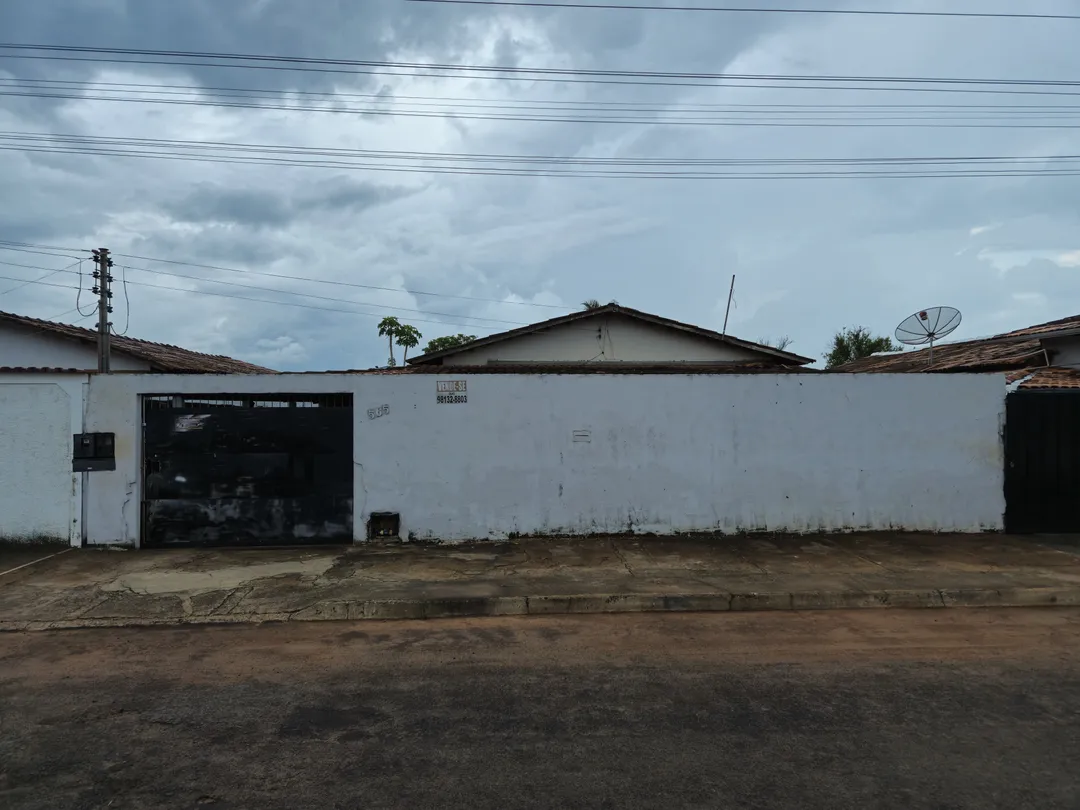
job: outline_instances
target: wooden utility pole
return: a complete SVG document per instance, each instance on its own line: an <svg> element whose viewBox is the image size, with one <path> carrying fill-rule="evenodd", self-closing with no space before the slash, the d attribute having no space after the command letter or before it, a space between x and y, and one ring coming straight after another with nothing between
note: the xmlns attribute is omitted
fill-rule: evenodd
<svg viewBox="0 0 1080 810"><path fill-rule="evenodd" d="M98 373L110 373L110 338L111 322L108 317L113 310L110 302L112 297L110 286L113 279L110 270L113 264L108 249L103 248L92 251L96 267L93 276L97 284L91 290L98 295Z"/></svg>

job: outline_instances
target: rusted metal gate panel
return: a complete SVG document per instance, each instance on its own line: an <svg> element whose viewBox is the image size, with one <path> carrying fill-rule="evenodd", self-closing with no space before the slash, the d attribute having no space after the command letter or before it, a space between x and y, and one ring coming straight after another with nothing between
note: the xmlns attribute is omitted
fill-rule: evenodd
<svg viewBox="0 0 1080 810"><path fill-rule="evenodd" d="M1026 533L1040 532L1059 533L1080 531L1080 392L1052 391L1018 391L1007 396L1005 458L1006 531Z"/></svg>
<svg viewBox="0 0 1080 810"><path fill-rule="evenodd" d="M353 424L351 395L219 396L214 397L162 396L144 397L144 492L142 545L147 546L254 546L351 542L353 535Z"/></svg>

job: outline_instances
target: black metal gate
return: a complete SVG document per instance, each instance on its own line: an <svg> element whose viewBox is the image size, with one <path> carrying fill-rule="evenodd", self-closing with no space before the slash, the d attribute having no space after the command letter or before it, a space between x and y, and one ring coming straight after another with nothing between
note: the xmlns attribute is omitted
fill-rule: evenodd
<svg viewBox="0 0 1080 810"><path fill-rule="evenodd" d="M1018 391L1007 396L1005 458L1006 531L1026 533L1040 532L1059 533L1080 531L1080 392L1046 391Z"/></svg>
<svg viewBox="0 0 1080 810"><path fill-rule="evenodd" d="M162 396L144 397L143 454L144 460L142 542L143 546L229 546L318 544L353 540L353 414L351 394L328 395L282 395Z"/></svg>

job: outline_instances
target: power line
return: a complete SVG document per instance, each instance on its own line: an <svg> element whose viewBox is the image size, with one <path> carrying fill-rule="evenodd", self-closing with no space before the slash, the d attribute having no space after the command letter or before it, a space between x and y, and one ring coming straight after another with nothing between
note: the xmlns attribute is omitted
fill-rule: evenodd
<svg viewBox="0 0 1080 810"><path fill-rule="evenodd" d="M854 110L867 116L902 110L947 117L997 115L1037 117L1080 114L1080 105L1046 104L849 104L701 103L624 101L537 99L415 96L250 88L203 87L191 85L157 84L0 77L0 88L7 87L21 92L0 94L24 97L167 103L175 96L187 95L193 97L179 100L214 106L212 102L221 99L252 100L251 108L262 109L329 112L365 115L399 115L411 112L432 112L431 107L441 115L454 115L463 111L482 110L523 113L554 112L596 115L604 114L643 113L718 115L760 115L851 114ZM310 96L329 103L340 99L362 99L369 103L394 104L394 110L386 107L346 108L340 107L302 107L293 103L268 103L284 96ZM90 89L119 95L107 96L88 95ZM159 95L146 95L152 91Z"/></svg>
<svg viewBox="0 0 1080 810"><path fill-rule="evenodd" d="M509 301L498 299L430 292L401 288L397 288L292 275L196 263L119 253L114 253L114 256L145 261L261 276L345 287L437 297L488 303L507 304L566 310L565 306L519 301Z"/></svg>
<svg viewBox="0 0 1080 810"><path fill-rule="evenodd" d="M503 108L513 109L521 106L550 105L554 108L611 107L645 111L683 109L697 111L711 111L719 109L724 111L753 110L760 108L783 110L790 108L817 109L909 109L914 108L996 110L1080 110L1080 105L1042 105L1032 104L1014 105L992 104L871 104L713 103L662 102L658 107L642 107L645 102L640 99L594 100L509 98L499 99L471 96L420 96L404 94L356 93L329 90L309 91L294 88L276 89L159 83L112 82L98 80L52 79L33 77L0 77L0 86L65 85L64 90L83 90L89 87L108 88L102 92L143 93L150 91L178 94L185 93L212 96L222 94L226 97L267 96L276 98L283 96L313 96L331 100L340 99L359 99L384 103L418 102L463 103L466 107Z"/></svg>
<svg viewBox="0 0 1080 810"><path fill-rule="evenodd" d="M690 12L753 13L762 14L766 13L820 15L863 15L901 17L933 17L1056 20L1080 20L1080 15L1062 14L1046 14L1011 12L949 12L816 8L711 7L703 6L675 6L564 2L528 2L524 0L406 0L409 2L480 6L533 7L565 9L661 11Z"/></svg>
<svg viewBox="0 0 1080 810"><path fill-rule="evenodd" d="M77 265L81 265L82 261L81 259L75 263L66 268L55 269L36 279L28 280L21 283L16 286L0 292L0 296L6 295L31 284L38 283L45 279L62 272L69 270ZM25 265L11 265L15 266L28 267ZM1 261L0 264L6 264Z"/></svg>
<svg viewBox="0 0 1080 810"><path fill-rule="evenodd" d="M239 273L338 286L389 292L404 293L412 295L437 297L468 301L564 310L569 309L564 306L532 302L518 301L443 293L323 279L302 276L181 261L177 260L113 252L112 256L144 261L228 272ZM52 246L29 243L9 243L32 248L48 248ZM32 265L15 265L22 267L37 269L50 269ZM0 249L8 249L3 247L5 240L0 240ZM146 268L133 268L137 270L142 269L152 272ZM410 310L420 312L428 312L425 310ZM369 304L377 307L384 306L377 304ZM395 307L389 307L393 309L402 309Z"/></svg>
<svg viewBox="0 0 1080 810"><path fill-rule="evenodd" d="M203 289L186 289L182 287L172 287L136 281L130 281L126 283L141 287L150 287L154 289L168 289L175 293L191 293L195 295L208 295L220 298L229 298L256 303L269 303L281 307L298 307L302 309L320 310L324 312L339 312L350 315L360 315L366 318L382 318L382 314L375 312L357 312L356 310L314 306L309 303L300 303L293 301L269 301L264 298L253 298L248 296L232 295L225 293L216 293ZM436 324L442 326L458 326L471 329L486 329L490 332L496 332L503 327L480 324L471 324L452 321L435 321L418 318L408 318L409 322ZM80 289L69 284L57 284L53 282L31 280L29 284L38 284L44 287L54 287L58 289ZM26 281L26 279L17 279L10 275L0 275L0 281ZM67 314L77 310L69 310ZM89 314L84 318L90 318Z"/></svg>
<svg viewBox="0 0 1080 810"><path fill-rule="evenodd" d="M235 299L261 303L337 312L369 317L384 317L381 313L366 312L326 307L287 301L273 301L210 291L171 287L128 280L129 285ZM445 314L448 317L460 319L456 321L439 321L428 319L410 317L408 321L446 325L459 326L463 328L480 329L494 331L504 328L503 326L490 326L486 324L462 323L461 319L474 319L474 316ZM80 287L37 280L28 280L14 277L0 276L0 280L16 281L31 284L78 291ZM324 298L320 296L307 296L302 293L258 287L249 288L285 295L299 295L307 297ZM209 279L201 279L169 273L160 274L243 287L250 286ZM325 298L355 305L383 308L383 305L346 301L339 299ZM502 324L526 325L522 322L498 321ZM45 270L51 269L38 266L17 265L23 267ZM444 315L444 313L430 313L420 310L414 310L422 314ZM56 272L77 273L70 269L61 269ZM478 318L482 320L496 321L495 319ZM136 270L143 269L131 267ZM389 309L401 309L395 307Z"/></svg>
<svg viewBox="0 0 1080 810"><path fill-rule="evenodd" d="M283 290L255 285L250 285L216 279L212 279L130 266L130 269L164 276L168 276L235 287L328 301L336 301L361 306L369 306L377 308L405 312L474 320L486 321L494 323L516 325L527 325L522 322L476 316L399 307L362 301L343 300L338 297L324 296L315 294Z"/></svg>
<svg viewBox="0 0 1080 810"><path fill-rule="evenodd" d="M1045 90L1031 90L948 87L928 87L862 86L759 83L735 84L730 81L648 81L637 79L616 79L561 77L522 75L496 75L425 72L394 72L385 70L307 67L292 65L278 65L122 58L94 57L70 57L51 55L0 54L0 58L115 64L150 65L302 72L311 72L323 74L397 76L409 78L432 78L570 84L610 85L648 87L679 87L729 89L780 89L870 92L899 92L1041 96L1079 96L1080 92ZM821 80L844 81L825 77L805 76L802 81ZM492 71L506 70L492 67Z"/></svg>
<svg viewBox="0 0 1080 810"><path fill-rule="evenodd" d="M969 125L962 122L1020 119L1049 119L1076 118L1080 110L1062 106L1045 105L1041 108L1025 104L993 115L993 107L975 112L953 112L946 104L924 112L923 118L907 113L901 117L884 117L884 110L865 110L860 114L832 109L774 110L683 110L672 108L612 108L608 109L554 108L490 105L479 109L493 112L478 112L463 108L445 107L437 109L407 108L353 108L272 103L256 97L248 101L229 101L213 95L179 98L128 94L94 95L64 87L67 92L43 92L31 87L25 91L0 90L0 96L41 99L92 101L257 110L264 111L307 112L374 117L407 117L437 119L585 124L722 126L806 126L822 120L835 127L838 121L852 126L873 125L877 122L898 121L892 126L973 126L977 128L1001 128L1004 124ZM955 92L944 88L896 88L829 87L825 90L909 90L913 92ZM1029 95L1080 96L1080 92L999 91ZM783 116L779 119L749 120L742 118L721 118L727 116ZM1027 128L1051 128L1055 125L1027 124ZM957 122L962 123L920 124L920 121ZM650 113L657 117L630 117ZM813 118L792 119L796 114ZM954 90L958 92L985 92L972 90ZM800 90L813 88L791 86Z"/></svg>
<svg viewBox="0 0 1080 810"><path fill-rule="evenodd" d="M866 84L884 83L1072 87L1080 86L1080 81L1066 80L900 76L777 74L745 74L669 71L655 71L461 64L339 59L293 56L190 51L17 43L0 43L0 50L25 50L50 53L77 53L167 57L171 59L225 59L231 63L211 65L196 61L195 66L242 68L280 62L289 69L306 70L318 66L375 67L399 69L455 71L465 75L494 73L532 77L538 76L655 79L706 79L714 81L783 81L804 82L825 81ZM504 79L504 75L495 78Z"/></svg>
<svg viewBox="0 0 1080 810"><path fill-rule="evenodd" d="M119 148L112 142L95 142L91 137L30 135L31 144L0 145L0 150L114 157L131 157L213 163L382 171L430 174L449 174L483 176L509 176L670 180L741 180L885 178L980 177L1007 176L1070 176L1075 172L1068 166L1000 168L939 171L930 166L918 167L920 171L900 171L892 166L875 167L871 170L841 171L831 167L816 171L706 171L699 169L678 172L662 165L660 169L634 170L621 167L574 167L478 165L432 165L412 163L382 164L283 156L275 152L267 155L236 153L226 148L223 153L205 153L202 145L179 142L164 142L151 151ZM87 144L51 143L46 139L78 137ZM141 140L153 147L151 139ZM1073 160L1066 157L1053 160Z"/></svg>

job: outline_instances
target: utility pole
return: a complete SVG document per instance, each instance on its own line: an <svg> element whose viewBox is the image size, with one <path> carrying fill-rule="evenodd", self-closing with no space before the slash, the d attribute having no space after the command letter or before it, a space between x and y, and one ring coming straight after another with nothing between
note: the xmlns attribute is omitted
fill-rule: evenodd
<svg viewBox="0 0 1080 810"><path fill-rule="evenodd" d="M93 250L93 255L96 266L93 276L96 283L92 291L98 295L98 373L110 373L110 338L111 322L108 317L113 310L111 303L112 294L110 286L113 279L110 270L113 265L109 250L105 248Z"/></svg>

